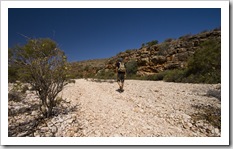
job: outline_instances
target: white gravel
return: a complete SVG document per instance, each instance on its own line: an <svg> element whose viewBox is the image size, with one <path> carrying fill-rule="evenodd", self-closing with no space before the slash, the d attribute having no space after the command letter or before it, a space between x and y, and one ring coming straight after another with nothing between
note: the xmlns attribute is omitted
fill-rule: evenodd
<svg viewBox="0 0 233 149"><path fill-rule="evenodd" d="M75 84L68 84L60 95L63 98L72 102L76 102L79 104L78 108L78 121L81 126L81 136L94 137L116 137L114 136L134 137L167 136L179 136L186 137L197 136L201 137L210 136L220 136L221 132L218 128L216 128L206 121L194 121L191 116L193 113L197 113L199 110L194 106L211 106L217 108L221 108L221 101L213 96L208 96L208 92L211 90L215 90L220 88L220 84L211 85L205 84L171 83L160 81L148 81L126 80L125 82L124 93L117 92L118 86L114 80L103 81L90 79L77 79Z"/></svg>

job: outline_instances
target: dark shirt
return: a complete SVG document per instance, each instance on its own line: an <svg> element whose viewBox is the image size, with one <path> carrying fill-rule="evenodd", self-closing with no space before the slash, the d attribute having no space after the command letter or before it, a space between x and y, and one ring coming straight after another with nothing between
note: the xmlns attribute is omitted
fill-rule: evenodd
<svg viewBox="0 0 233 149"><path fill-rule="evenodd" d="M116 65L116 66L119 70L120 64L120 62L117 62ZM118 74L119 73L125 74L125 72L119 72L118 70ZM124 65L125 65L125 64L124 63Z"/></svg>
<svg viewBox="0 0 233 149"><path fill-rule="evenodd" d="M117 69L118 67L119 69L120 64L118 61L116 64Z"/></svg>

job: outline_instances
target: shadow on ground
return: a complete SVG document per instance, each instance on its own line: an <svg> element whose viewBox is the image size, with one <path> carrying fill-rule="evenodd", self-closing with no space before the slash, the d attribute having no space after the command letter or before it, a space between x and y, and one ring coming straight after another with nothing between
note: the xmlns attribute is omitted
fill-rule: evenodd
<svg viewBox="0 0 233 149"><path fill-rule="evenodd" d="M8 96L8 100L15 103L13 104L20 108L18 108L12 107L8 107L8 137L26 137L26 136L30 137L34 137L34 133L42 123L47 125L47 121L52 118L59 115L65 115L69 114L69 113L77 110L79 105L71 106L71 103L64 101L66 100L63 101L53 108L53 113L51 117L49 118L45 118L42 114L39 109L40 109L39 98L37 103L25 99L25 96L17 96L17 99L11 99L16 97L9 94Z"/></svg>
<svg viewBox="0 0 233 149"><path fill-rule="evenodd" d="M103 79L87 79L85 80L99 83L105 83L103 82L112 83L110 84L117 82L115 80Z"/></svg>

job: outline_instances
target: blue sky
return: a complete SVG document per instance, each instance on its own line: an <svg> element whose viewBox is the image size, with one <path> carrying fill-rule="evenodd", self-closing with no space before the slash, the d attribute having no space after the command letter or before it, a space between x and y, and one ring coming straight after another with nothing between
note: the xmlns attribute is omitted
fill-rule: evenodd
<svg viewBox="0 0 233 149"><path fill-rule="evenodd" d="M8 8L8 46L10 48L17 44L22 45L26 43L26 38L18 34L20 33L33 38L50 38L57 42L58 46L65 52L68 58L68 61L76 61L100 58L108 58L114 56L118 53L125 50L130 49L140 48L142 44L154 40L161 42L168 38L178 38L181 36L188 34L196 34L205 30L211 30L221 26L221 8L138 8L73 8L75 9L67 8Z"/></svg>

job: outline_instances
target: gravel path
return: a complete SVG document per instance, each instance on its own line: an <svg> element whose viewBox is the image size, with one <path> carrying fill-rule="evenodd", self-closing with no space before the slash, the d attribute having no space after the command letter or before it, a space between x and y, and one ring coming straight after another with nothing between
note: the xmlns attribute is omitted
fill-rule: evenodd
<svg viewBox="0 0 233 149"><path fill-rule="evenodd" d="M219 92L220 84L214 85L198 84L171 83L160 81L146 81L126 80L123 94L117 91L118 87L117 83L111 80L107 81L88 79L78 79L75 84L71 84L65 88L62 93L62 97L79 103L79 122L81 126L81 136L96 137L117 137L121 136L130 137L134 137L167 136L180 136L184 137L193 136L220 136L220 129L204 120L196 120L191 116L195 113L201 112L202 108L207 107L211 107L215 109L221 109L221 100L212 96Z"/></svg>

